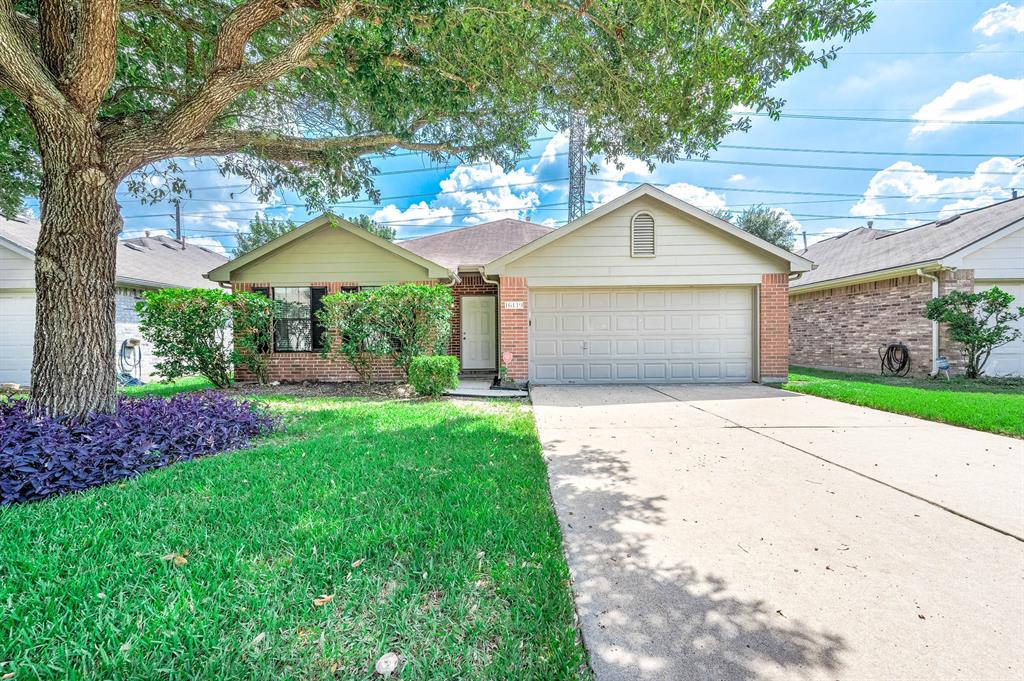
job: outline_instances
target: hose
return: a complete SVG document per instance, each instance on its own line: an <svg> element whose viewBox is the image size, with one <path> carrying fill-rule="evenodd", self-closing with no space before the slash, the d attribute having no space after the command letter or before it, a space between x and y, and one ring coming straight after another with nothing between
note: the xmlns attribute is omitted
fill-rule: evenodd
<svg viewBox="0 0 1024 681"><path fill-rule="evenodd" d="M881 363L881 375L905 376L909 373L910 367L910 353L908 347L900 341L896 343L891 343L886 346L881 346L878 351Z"/></svg>
<svg viewBox="0 0 1024 681"><path fill-rule="evenodd" d="M123 385L143 385L141 378L142 352L140 345L131 345L128 340L122 342L118 355L120 371L117 376L119 382Z"/></svg>

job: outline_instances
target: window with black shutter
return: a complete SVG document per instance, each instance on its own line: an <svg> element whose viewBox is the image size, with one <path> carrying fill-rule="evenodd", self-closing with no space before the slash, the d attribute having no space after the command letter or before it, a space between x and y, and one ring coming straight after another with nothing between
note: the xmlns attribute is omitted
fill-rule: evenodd
<svg viewBox="0 0 1024 681"><path fill-rule="evenodd" d="M317 351L322 350L324 346L323 337L326 330L319 318L318 313L322 308L322 300L323 296L327 295L327 288L313 287L311 290L310 301L310 321L312 332L312 350Z"/></svg>

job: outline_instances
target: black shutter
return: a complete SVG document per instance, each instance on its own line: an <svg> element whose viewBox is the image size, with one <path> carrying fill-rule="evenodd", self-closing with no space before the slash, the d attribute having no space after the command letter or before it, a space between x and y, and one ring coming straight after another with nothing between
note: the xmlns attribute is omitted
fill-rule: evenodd
<svg viewBox="0 0 1024 681"><path fill-rule="evenodd" d="M252 290L253 293L261 294L268 298L271 298L271 289L268 287L254 287ZM262 345L258 350L263 353L271 352L273 345L273 333L269 345Z"/></svg>
<svg viewBox="0 0 1024 681"><path fill-rule="evenodd" d="M311 303L310 307L311 321L311 346L312 350L317 351L322 350L324 346L323 341L323 336L325 332L325 328L319 320L318 313L322 308L322 297L327 295L327 289L322 287L313 287L311 290Z"/></svg>

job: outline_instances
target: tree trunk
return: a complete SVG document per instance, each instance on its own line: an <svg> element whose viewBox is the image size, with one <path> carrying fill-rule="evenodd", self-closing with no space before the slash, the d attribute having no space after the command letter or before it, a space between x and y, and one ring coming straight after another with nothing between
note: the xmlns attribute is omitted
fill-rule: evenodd
<svg viewBox="0 0 1024 681"><path fill-rule="evenodd" d="M93 126L81 119L65 117L54 125L42 125L36 120L43 168L40 202L42 228L35 254L36 318L30 400L33 406L52 414L67 414L79 419L91 412L113 412L116 407L115 348L115 281L117 240L122 224L115 195L117 183L104 160L102 144Z"/></svg>

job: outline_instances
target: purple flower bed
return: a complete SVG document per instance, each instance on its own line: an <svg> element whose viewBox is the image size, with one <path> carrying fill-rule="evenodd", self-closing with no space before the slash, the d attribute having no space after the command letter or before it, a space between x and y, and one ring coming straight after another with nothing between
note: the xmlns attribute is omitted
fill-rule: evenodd
<svg viewBox="0 0 1024 681"><path fill-rule="evenodd" d="M24 400L0 402L0 505L36 500L80 490L133 476L180 461L246 446L252 438L276 430L280 421L252 402L235 400L212 391L174 395L170 400L158 397L140 398L121 397L116 415L95 415L83 422L73 423L64 418L51 418L33 413Z"/></svg>

